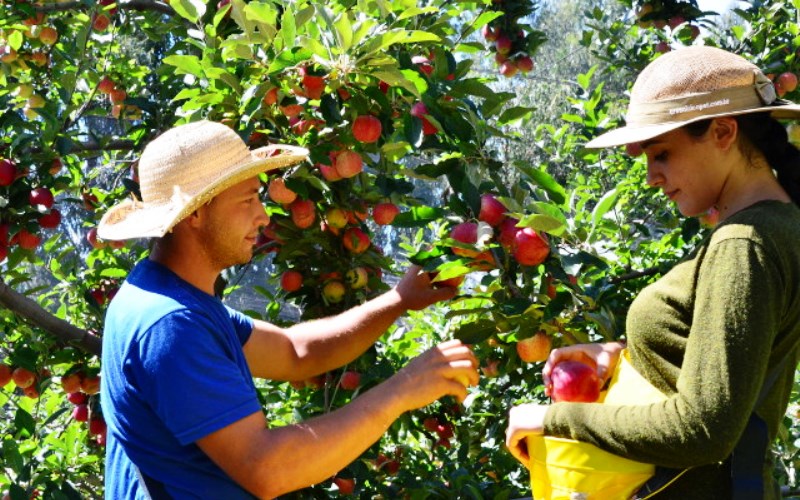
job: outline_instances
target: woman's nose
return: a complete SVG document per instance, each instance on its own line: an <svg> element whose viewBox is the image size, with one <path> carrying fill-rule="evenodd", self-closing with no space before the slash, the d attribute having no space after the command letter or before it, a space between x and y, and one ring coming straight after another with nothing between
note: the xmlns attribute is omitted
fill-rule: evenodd
<svg viewBox="0 0 800 500"><path fill-rule="evenodd" d="M658 187L662 185L664 181L663 175L659 169L653 166L651 162L648 162L646 181L647 185L651 187Z"/></svg>

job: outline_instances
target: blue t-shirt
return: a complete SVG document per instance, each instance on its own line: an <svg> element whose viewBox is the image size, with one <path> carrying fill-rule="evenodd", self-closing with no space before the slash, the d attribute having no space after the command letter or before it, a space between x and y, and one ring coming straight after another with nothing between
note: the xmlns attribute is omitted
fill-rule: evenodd
<svg viewBox="0 0 800 500"><path fill-rule="evenodd" d="M134 268L108 309L103 337L101 400L103 413L108 426L105 479L106 499L144 499L134 465L144 474L162 483L173 498L214 498L225 499L254 498L206 456L194 442L261 409L253 381L242 348L253 329L252 320L226 306L219 300L194 287L160 264L144 259Z"/></svg>

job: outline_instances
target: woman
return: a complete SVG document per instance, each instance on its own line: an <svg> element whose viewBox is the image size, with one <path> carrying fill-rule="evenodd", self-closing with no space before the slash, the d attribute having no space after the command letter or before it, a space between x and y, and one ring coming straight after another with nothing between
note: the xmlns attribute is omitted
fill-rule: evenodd
<svg viewBox="0 0 800 500"><path fill-rule="evenodd" d="M518 460L528 462L524 438L532 434L560 436L586 441L617 455L667 468L690 469L655 498L732 498L731 453L746 431L752 413L765 422L767 440L772 441L787 407L798 357L800 326L800 152L788 142L785 129L775 118L800 118L800 106L776 99L773 84L753 65L737 55L712 47L691 47L664 54L645 68L633 86L625 127L607 133L590 142L587 147L639 146L648 159L647 184L660 189L685 216L697 216L716 208L721 222L697 251L639 294L630 307L625 331L632 365L668 398L664 402L635 406L618 406L587 403L524 404L510 410L506 444ZM543 371L546 387L553 367L564 359L583 359L595 364L603 383L614 370L623 343L575 345L552 351ZM775 498L779 496L766 449L759 493L748 498Z"/></svg>

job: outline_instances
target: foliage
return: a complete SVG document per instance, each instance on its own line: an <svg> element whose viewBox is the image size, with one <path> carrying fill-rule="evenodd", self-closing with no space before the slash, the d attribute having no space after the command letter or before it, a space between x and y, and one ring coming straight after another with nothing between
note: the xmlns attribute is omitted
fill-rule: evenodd
<svg viewBox="0 0 800 500"><path fill-rule="evenodd" d="M483 376L462 407L447 399L400 418L380 441L337 475L355 479L355 494L363 497L456 498L516 498L527 494L527 471L503 449L507 408L522 401L544 401L539 365L521 361L515 342L545 331L556 345L621 338L628 305L637 292L693 249L707 231L694 219L681 219L644 184L646 164L619 151L586 151L586 140L616 125L624 111L625 92L637 72L666 48L702 42L736 50L776 75L798 71L796 7L765 1L738 11L738 24L720 31L695 2L562 2L584 17L577 32L549 32L541 21L559 19L553 3L410 1L257 2L180 0L113 4L106 0L96 3L0 3L0 161L12 161L16 175L6 184L0 171L0 285L0 304L22 304L18 296L34 298L42 310L0 309L5 365L26 368L38 376L33 390L6 385L1 394L4 470L0 483L13 499L102 497L102 433L77 420L61 386L75 373L83 384L65 391L88 395L89 422L102 420L102 407L91 381L99 368L98 354L65 340L61 327L48 329L32 319L49 314L96 336L101 335L104 309L134 263L147 254L147 241L134 241L122 246L96 240L92 232L105 209L138 191L136 160L145 142L172 125L207 117L227 124L254 148L277 142L308 146L312 161L264 178L264 201L272 221L264 230L252 264L225 272L221 290L259 296L264 306L249 307L246 313L280 324L337 313L385 291L410 260L442 281L465 279L457 298L443 306L407 315L362 357L339 370L294 383L258 382L269 425L284 425L336 409L395 372L416 354L440 340L456 337L474 345ZM498 48L485 34L501 26L521 41L512 56L540 61L529 77L506 80L487 72L484 59ZM532 265L504 240L502 226L481 219L482 198L489 193L504 205L513 231L535 230L549 252ZM794 415L786 415L777 473L785 485L794 485L798 435ZM338 495L336 486L329 480L286 497L325 498ZM276 202L272 193L278 178L311 210L302 218L301 203ZM279 287L280 276L288 269L302 274L302 285L289 293ZM390 203L401 210L388 226L375 218L375 206ZM55 194L56 205L30 204L29 193L43 187ZM476 239L464 242L452 232L460 223L475 223ZM346 370L362 374L358 388L351 391L339 385ZM579 52L579 67L546 58L551 51L565 58ZM378 139L368 140L356 124L361 116L376 131ZM61 212L56 229L43 228L41 217ZM343 296L325 290L333 281L342 283ZM546 76L559 83L543 96ZM245 277L266 269L270 279ZM353 247L363 233L370 245Z"/></svg>

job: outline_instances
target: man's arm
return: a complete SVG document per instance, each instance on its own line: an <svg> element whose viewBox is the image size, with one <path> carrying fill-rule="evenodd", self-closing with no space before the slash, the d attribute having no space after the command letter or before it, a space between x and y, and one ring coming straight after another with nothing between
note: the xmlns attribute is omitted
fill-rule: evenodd
<svg viewBox="0 0 800 500"><path fill-rule="evenodd" d="M361 355L377 340L396 319L408 310L420 310L440 300L452 298L457 290L449 287L432 288L430 277L416 266L412 266L395 288L367 302L332 317L304 322L285 329L256 319L250 339L244 344L244 352L252 374L256 377L277 380L301 380L340 367Z"/></svg>
<svg viewBox="0 0 800 500"><path fill-rule="evenodd" d="M247 490L261 498L272 498L325 480L349 464L381 437L396 418L406 411L424 406L447 394L455 396L461 401L466 395L466 387L453 379L464 377L473 385L478 381L477 361L469 348L458 341L448 341L422 354L389 379L368 391L338 410L302 423L268 430L263 415L259 412L252 414L197 441L198 446L235 481Z"/></svg>

